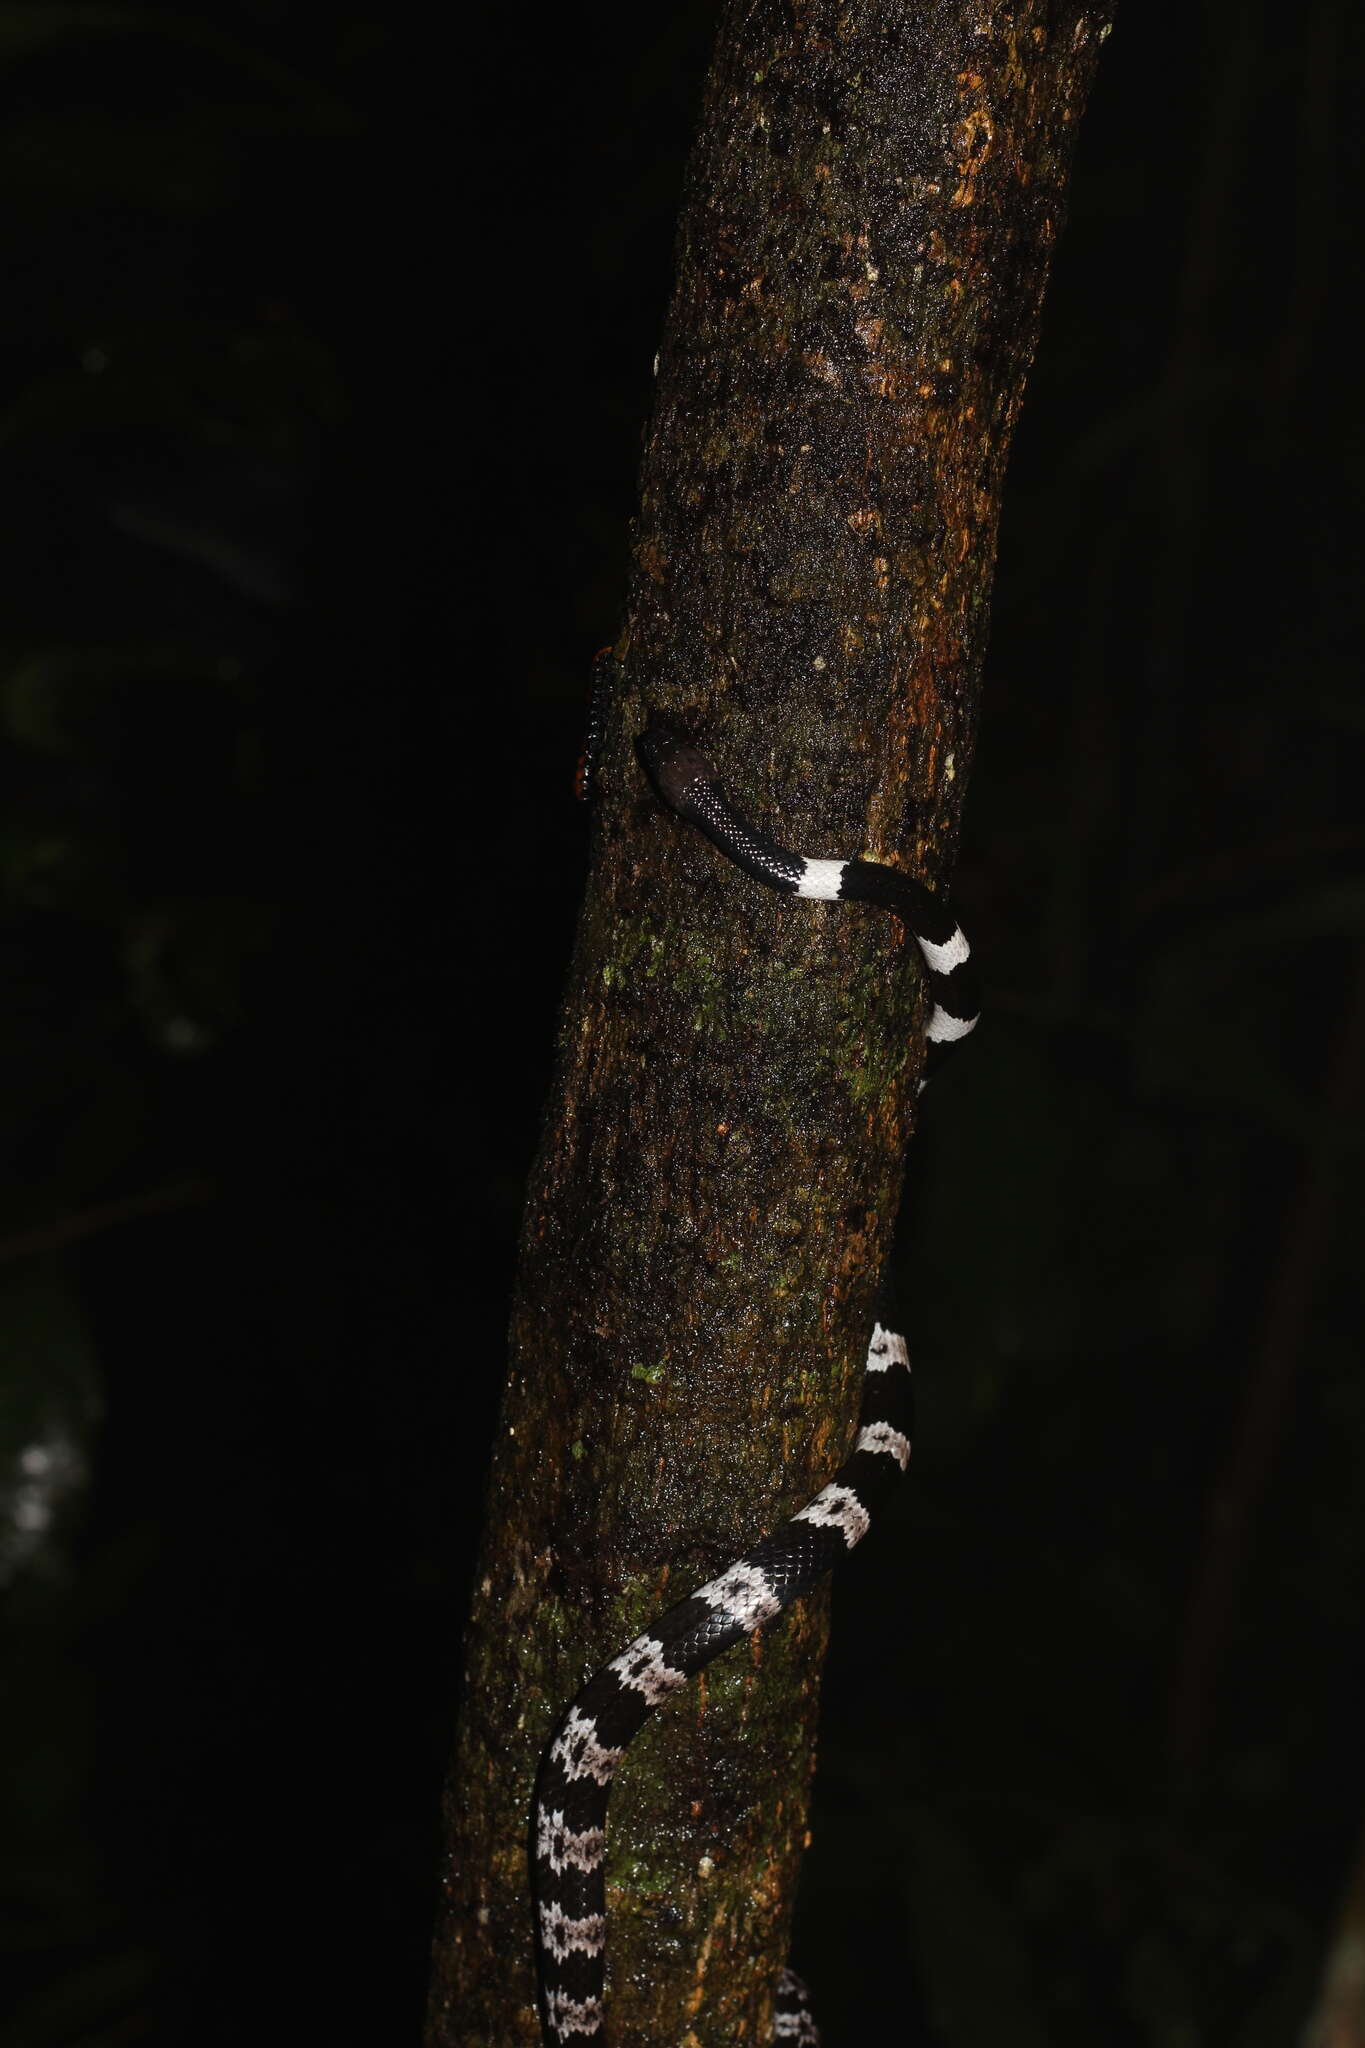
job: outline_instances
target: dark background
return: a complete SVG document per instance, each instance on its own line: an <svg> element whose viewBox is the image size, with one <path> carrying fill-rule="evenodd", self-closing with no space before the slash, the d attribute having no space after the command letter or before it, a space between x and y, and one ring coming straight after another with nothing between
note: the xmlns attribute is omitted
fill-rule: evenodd
<svg viewBox="0 0 1365 2048"><path fill-rule="evenodd" d="M0 777L3 781L3 1215L0 1219L1 1914L10 2048L414 2041L423 1991L439 1793L525 1165L534 1141L587 837L570 792L592 651L614 634L681 173L715 8L508 11L467 41L424 9L205 4L182 12L1 3ZM1132 3L1103 55L1008 490L985 706L957 895L988 980L989 1017L925 1117L909 1283L921 1418L905 1508L838 1587L815 1831L796 1940L833 2048L874 2039L947 2048L1296 2042L1362 1826L1365 1385L1359 1370L1365 836L1358 807L1361 410L1352 278L1362 32L1349 4Z"/></svg>

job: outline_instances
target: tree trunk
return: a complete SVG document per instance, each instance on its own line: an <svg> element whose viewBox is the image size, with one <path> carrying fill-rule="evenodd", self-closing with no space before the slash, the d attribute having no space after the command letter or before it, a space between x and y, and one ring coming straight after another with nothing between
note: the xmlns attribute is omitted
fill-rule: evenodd
<svg viewBox="0 0 1365 2048"><path fill-rule="evenodd" d="M656 712L703 741L740 801L803 853L898 862L940 890L950 875L972 751L1003 468L1031 354L1077 124L1105 26L1105 5L734 0L725 7L689 179L642 491L619 687L608 709L593 857L561 1024L557 1074L528 1194L506 1390L468 1640L464 1713L447 1793L443 1886L428 2030L429 2048L529 2048L537 2041L526 1845L533 1772L554 1720L593 1667L820 1488L848 1448L874 1294L893 1228L920 1059L920 995L898 925L878 912L766 895L658 804L634 760L632 740ZM723 2048L765 2042L804 1836L827 1603L819 1596L726 1657L652 1722L634 1745L612 1796L609 2013L615 2048Z"/></svg>
<svg viewBox="0 0 1365 2048"><path fill-rule="evenodd" d="M1355 1860L1326 1959L1316 2005L1303 2034L1300 2048L1365 2048L1365 1832L1357 1845Z"/></svg>

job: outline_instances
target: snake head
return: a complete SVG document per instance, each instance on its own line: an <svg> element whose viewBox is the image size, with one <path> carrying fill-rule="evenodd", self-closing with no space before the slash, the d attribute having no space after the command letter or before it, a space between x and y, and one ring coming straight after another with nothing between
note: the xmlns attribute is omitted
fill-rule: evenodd
<svg viewBox="0 0 1365 2048"><path fill-rule="evenodd" d="M674 811L686 811L689 793L699 781L714 782L714 771L701 751L683 738L662 725L654 724L636 738L636 748L643 766L664 800Z"/></svg>

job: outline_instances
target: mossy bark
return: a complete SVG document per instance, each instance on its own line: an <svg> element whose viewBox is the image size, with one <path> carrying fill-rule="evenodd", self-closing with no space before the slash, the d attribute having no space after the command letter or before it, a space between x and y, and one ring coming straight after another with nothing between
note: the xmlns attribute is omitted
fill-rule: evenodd
<svg viewBox="0 0 1365 2048"><path fill-rule="evenodd" d="M973 745L999 502L1080 112L1107 23L1104 5L737 0L725 7L689 181L642 489L619 691L609 709L591 870L563 1012L557 1074L527 1203L505 1396L468 1643L464 1713L447 1793L443 1886L428 2031L431 2048L530 2048L536 2040L526 1845L532 1775L554 1719L593 1668L670 1601L718 1569L823 1484L849 1442L873 1299L894 1222L920 1058L920 990L898 926L877 912L769 896L662 808L640 774L631 743L655 711L701 738L742 802L806 854L891 860L943 888L951 871ZM818 1597L714 1666L639 1737L612 1797L610 2008L613 2048L723 2048L765 2042L805 1832L827 1605Z"/></svg>

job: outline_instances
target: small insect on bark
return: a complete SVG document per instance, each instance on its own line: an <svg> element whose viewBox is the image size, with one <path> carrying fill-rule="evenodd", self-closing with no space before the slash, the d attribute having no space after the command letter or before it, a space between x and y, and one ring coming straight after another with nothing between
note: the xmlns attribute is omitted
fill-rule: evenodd
<svg viewBox="0 0 1365 2048"><path fill-rule="evenodd" d="M605 725L606 711L618 680L619 666L612 648L608 645L599 650L594 658L584 739L574 778L574 796L581 802L591 801L596 794L598 765Z"/></svg>

